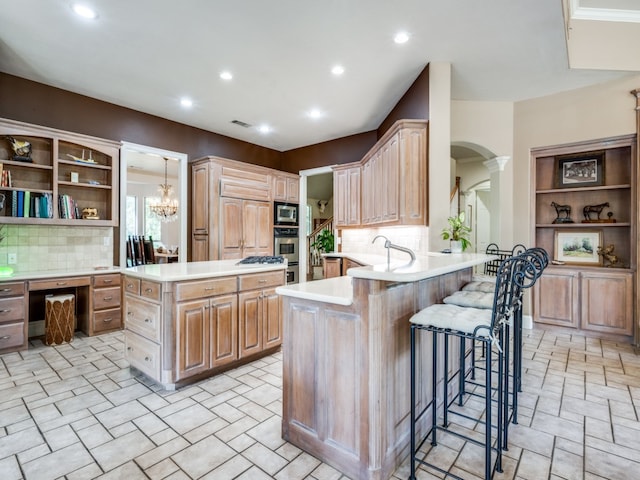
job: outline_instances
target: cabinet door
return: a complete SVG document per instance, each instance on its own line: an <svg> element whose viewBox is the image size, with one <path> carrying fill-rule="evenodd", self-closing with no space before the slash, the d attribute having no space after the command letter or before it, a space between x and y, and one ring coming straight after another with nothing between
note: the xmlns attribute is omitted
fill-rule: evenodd
<svg viewBox="0 0 640 480"><path fill-rule="evenodd" d="M209 323L210 303L208 299L177 304L176 310L177 318L176 338L177 354L177 379L181 379L209 369Z"/></svg>
<svg viewBox="0 0 640 480"><path fill-rule="evenodd" d="M348 176L349 185L348 194L348 204L347 217L348 225L355 226L359 226L361 222L361 218L360 214L361 208L361 169L359 166L348 170Z"/></svg>
<svg viewBox="0 0 640 480"><path fill-rule="evenodd" d="M349 184L348 180L349 178L347 170L338 170L334 172L334 222L336 227L347 226L348 224L348 214L347 216L349 193L348 188Z"/></svg>
<svg viewBox="0 0 640 480"><path fill-rule="evenodd" d="M248 201L244 201L242 210L243 242L242 257L253 255L268 255L272 253L273 235L271 228L270 214L271 208L269 202Z"/></svg>
<svg viewBox="0 0 640 480"><path fill-rule="evenodd" d="M287 177L286 181L287 185L286 192L286 201L293 203L299 203L299 178Z"/></svg>
<svg viewBox="0 0 640 480"><path fill-rule="evenodd" d="M409 128L403 130L399 139L400 171L399 195L400 223L404 225L428 225L428 200L427 149L427 137L425 128Z"/></svg>
<svg viewBox="0 0 640 480"><path fill-rule="evenodd" d="M548 269L534 286L534 318L536 322L575 328L579 328L579 277L578 272L572 270Z"/></svg>
<svg viewBox="0 0 640 480"><path fill-rule="evenodd" d="M193 235L192 240L191 261L195 262L200 261L209 261L209 235Z"/></svg>
<svg viewBox="0 0 640 480"><path fill-rule="evenodd" d="M274 201L286 201L287 197L287 178L281 175L275 175L273 182L273 190L272 195Z"/></svg>
<svg viewBox="0 0 640 480"><path fill-rule="evenodd" d="M600 272L582 272L581 277L581 326L584 330L588 330L614 334L633 335L633 281L631 273L613 272Z"/></svg>
<svg viewBox="0 0 640 480"><path fill-rule="evenodd" d="M193 234L209 234L209 171L210 173L209 163L201 163L192 167L192 202L191 206L192 216L192 230Z"/></svg>
<svg viewBox="0 0 640 480"><path fill-rule="evenodd" d="M238 199L230 198L221 198L221 222L219 236L220 234L220 253L221 259L242 259L243 225L242 217L243 213L243 201Z"/></svg>
<svg viewBox="0 0 640 480"><path fill-rule="evenodd" d="M341 276L341 258L328 258L323 258L324 266L324 278L332 278Z"/></svg>
<svg viewBox="0 0 640 480"><path fill-rule="evenodd" d="M386 222L397 221L399 217L399 154L399 134L396 132L382 148L380 159L382 175L378 183L378 194L381 199L381 207L380 218L382 222Z"/></svg>
<svg viewBox="0 0 640 480"><path fill-rule="evenodd" d="M242 292L239 295L239 358L244 358L250 355L261 352L263 348L263 326L262 303L262 290L254 290L256 291Z"/></svg>
<svg viewBox="0 0 640 480"><path fill-rule="evenodd" d="M237 295L233 294L212 298L210 305L210 337L209 341L210 349L210 364L211 368L221 366L237 360L238 356L238 315L238 304Z"/></svg>
<svg viewBox="0 0 640 480"><path fill-rule="evenodd" d="M263 330L263 349L273 348L282 344L282 319L283 315L282 308L282 298L276 293L275 289L264 289L262 296Z"/></svg>

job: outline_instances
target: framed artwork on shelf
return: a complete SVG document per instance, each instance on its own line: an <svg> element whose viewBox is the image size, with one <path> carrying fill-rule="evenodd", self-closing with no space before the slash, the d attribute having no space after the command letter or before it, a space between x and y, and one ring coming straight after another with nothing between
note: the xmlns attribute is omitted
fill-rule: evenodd
<svg viewBox="0 0 640 480"><path fill-rule="evenodd" d="M594 186L601 186L604 182L604 151L597 151L595 152L583 153L575 155L565 155L556 157L556 188L570 188Z"/></svg>
<svg viewBox="0 0 640 480"><path fill-rule="evenodd" d="M555 260L569 264L595 266L602 266L602 258L598 253L598 247L602 246L603 242L603 234L602 230L583 230L573 229L571 230L556 230L554 246L555 248Z"/></svg>

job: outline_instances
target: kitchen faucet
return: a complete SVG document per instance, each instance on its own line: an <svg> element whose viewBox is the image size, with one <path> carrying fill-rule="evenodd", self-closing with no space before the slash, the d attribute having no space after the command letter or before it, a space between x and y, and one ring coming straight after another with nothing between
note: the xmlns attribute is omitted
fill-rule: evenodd
<svg viewBox="0 0 640 480"><path fill-rule="evenodd" d="M398 245L392 244L388 238L382 235L376 235L372 241L372 245L378 238L382 238L385 240L384 247L387 248L387 269L390 264L390 249L395 249L409 254L411 258L411 262L410 263L414 262L416 258L414 253L411 249Z"/></svg>

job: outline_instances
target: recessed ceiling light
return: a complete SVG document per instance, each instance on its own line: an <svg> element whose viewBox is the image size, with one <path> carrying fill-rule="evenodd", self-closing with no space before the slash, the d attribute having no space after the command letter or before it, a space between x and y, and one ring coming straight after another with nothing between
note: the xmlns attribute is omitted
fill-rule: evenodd
<svg viewBox="0 0 640 480"><path fill-rule="evenodd" d="M331 71L333 75L338 76L342 75L344 72L344 67L341 65L334 65L336 66L332 67Z"/></svg>
<svg viewBox="0 0 640 480"><path fill-rule="evenodd" d="M186 98L182 98L180 101L181 106L185 108L189 108L193 106L193 102L191 99L184 97Z"/></svg>
<svg viewBox="0 0 640 480"><path fill-rule="evenodd" d="M234 77L233 76L230 71L224 71L220 73L220 78L224 80L230 80Z"/></svg>
<svg viewBox="0 0 640 480"><path fill-rule="evenodd" d="M395 43L400 44L406 43L409 39L409 35L405 32L398 32L394 37L394 41Z"/></svg>
<svg viewBox="0 0 640 480"><path fill-rule="evenodd" d="M259 126L258 129L260 133L265 134L271 132L271 127L265 124Z"/></svg>
<svg viewBox="0 0 640 480"><path fill-rule="evenodd" d="M91 19L96 19L97 15L96 11L89 7L82 4L76 3L72 5L73 11L78 15L84 18Z"/></svg>
<svg viewBox="0 0 640 480"><path fill-rule="evenodd" d="M319 109L315 108L311 110L310 110L308 114L309 117L315 119L321 118L322 117L322 113Z"/></svg>

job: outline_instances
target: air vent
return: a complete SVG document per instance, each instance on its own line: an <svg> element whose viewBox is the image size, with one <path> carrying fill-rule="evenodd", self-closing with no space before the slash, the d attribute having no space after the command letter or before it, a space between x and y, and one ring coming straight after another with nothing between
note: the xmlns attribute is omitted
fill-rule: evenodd
<svg viewBox="0 0 640 480"><path fill-rule="evenodd" d="M242 121L238 120L232 120L231 123L232 123L245 128L250 128L251 126L251 125Z"/></svg>

